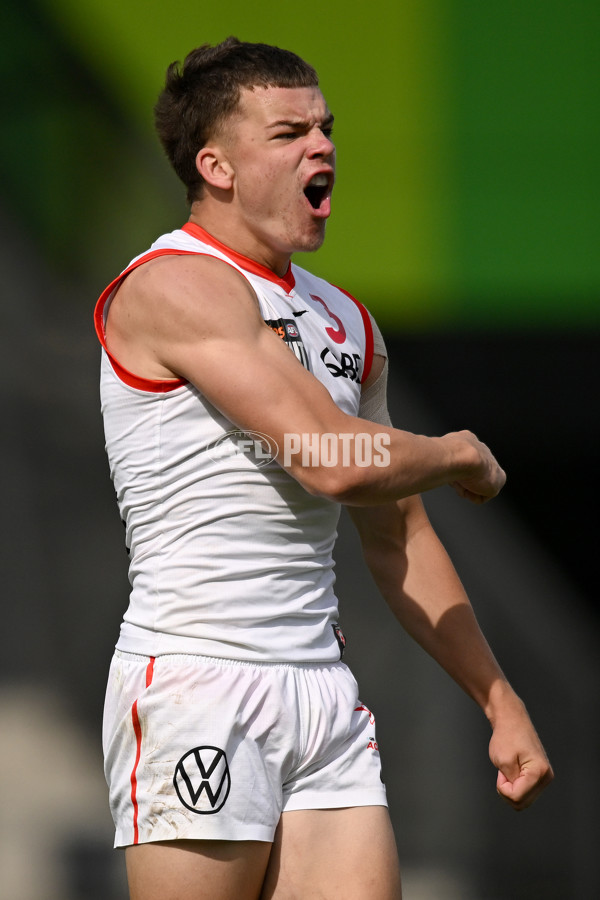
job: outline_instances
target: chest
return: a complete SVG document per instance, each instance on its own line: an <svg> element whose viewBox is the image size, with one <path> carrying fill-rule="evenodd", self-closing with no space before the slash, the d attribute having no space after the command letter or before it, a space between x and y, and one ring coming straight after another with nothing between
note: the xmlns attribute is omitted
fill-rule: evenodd
<svg viewBox="0 0 600 900"><path fill-rule="evenodd" d="M310 285L300 282L292 292L287 294L281 289L255 285L264 320L286 344L304 366L323 383L338 406L350 415L357 414L360 398L360 385L365 359L365 337L362 317L354 302L340 291L327 284Z"/></svg>

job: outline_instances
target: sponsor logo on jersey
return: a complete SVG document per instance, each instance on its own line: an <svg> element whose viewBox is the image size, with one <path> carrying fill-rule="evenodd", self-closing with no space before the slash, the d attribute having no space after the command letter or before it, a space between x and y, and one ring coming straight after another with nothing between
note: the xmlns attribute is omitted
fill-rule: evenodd
<svg viewBox="0 0 600 900"><path fill-rule="evenodd" d="M360 354L356 353L351 354L344 352L338 358L329 347L324 347L320 354L321 359L334 378L344 377L352 381L361 383L362 361Z"/></svg>
<svg viewBox="0 0 600 900"><path fill-rule="evenodd" d="M265 322L288 346L306 369L310 371L309 358L296 323L293 319L287 319L282 318L276 319L265 320Z"/></svg>
<svg viewBox="0 0 600 900"><path fill-rule="evenodd" d="M201 746L188 751L177 764L173 781L176 792L182 804L192 812L203 815L215 814L224 806L229 795L231 784L231 778L226 754L222 749L211 746Z"/></svg>

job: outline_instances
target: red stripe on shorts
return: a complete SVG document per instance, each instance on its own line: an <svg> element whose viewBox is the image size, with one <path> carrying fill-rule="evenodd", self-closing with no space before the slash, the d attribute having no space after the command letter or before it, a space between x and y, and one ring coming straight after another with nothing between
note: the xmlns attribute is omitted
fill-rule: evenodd
<svg viewBox="0 0 600 900"><path fill-rule="evenodd" d="M133 705L131 713L133 726L136 739L136 755L134 764L131 775L131 797L133 808L133 822L134 836L133 843L138 844L139 840L138 817L137 784L137 769L141 755L142 730L138 714L138 701L136 700ZM146 687L149 687L152 682L155 658L151 657L146 670Z"/></svg>

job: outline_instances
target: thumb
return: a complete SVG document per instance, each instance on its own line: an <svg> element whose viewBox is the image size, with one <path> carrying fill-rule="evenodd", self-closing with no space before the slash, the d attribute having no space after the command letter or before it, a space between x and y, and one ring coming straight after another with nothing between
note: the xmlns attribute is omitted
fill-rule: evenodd
<svg viewBox="0 0 600 900"><path fill-rule="evenodd" d="M496 788L499 795L511 801L516 800L516 795L520 795L520 789L523 784L523 780L525 773L525 769L520 766L518 758L514 757L500 761L496 759L496 764L498 772L497 777Z"/></svg>
<svg viewBox="0 0 600 900"><path fill-rule="evenodd" d="M512 792L513 786L513 782L506 776L502 770L498 770L497 777L496 787L498 793L504 796L509 796Z"/></svg>
<svg viewBox="0 0 600 900"><path fill-rule="evenodd" d="M497 793L511 805L514 809L519 810L526 808L535 799L538 780L534 773L524 770L511 780L499 769L496 783Z"/></svg>

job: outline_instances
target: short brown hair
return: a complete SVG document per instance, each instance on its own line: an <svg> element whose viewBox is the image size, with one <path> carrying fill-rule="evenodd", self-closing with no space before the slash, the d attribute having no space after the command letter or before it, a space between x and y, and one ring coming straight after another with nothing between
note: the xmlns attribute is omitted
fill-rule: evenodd
<svg viewBox="0 0 600 900"><path fill-rule="evenodd" d="M297 55L289 51L265 44L241 42L234 36L213 47L207 44L189 52L181 67L179 62L173 62L167 69L165 86L159 97L154 110L156 129L163 147L176 173L187 188L187 199L191 203L200 196L203 180L197 170L195 162L197 154L223 123L237 109L241 89L256 87L310 87L318 85L318 76L314 69Z"/></svg>

